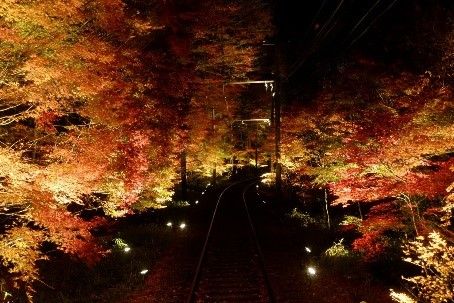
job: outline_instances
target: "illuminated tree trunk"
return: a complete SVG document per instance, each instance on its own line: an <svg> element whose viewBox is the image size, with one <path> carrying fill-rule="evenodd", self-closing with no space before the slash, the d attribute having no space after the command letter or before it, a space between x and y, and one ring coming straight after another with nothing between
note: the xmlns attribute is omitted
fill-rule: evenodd
<svg viewBox="0 0 454 303"><path fill-rule="evenodd" d="M255 149L255 167L257 171L258 168L258 148L256 144Z"/></svg>
<svg viewBox="0 0 454 303"><path fill-rule="evenodd" d="M236 156L234 156L232 162L232 175L235 176L236 176L237 172L237 160Z"/></svg>
<svg viewBox="0 0 454 303"><path fill-rule="evenodd" d="M187 155L186 151L183 151L181 155L181 160L180 164L181 172L181 189L182 199L185 200L187 199Z"/></svg>
<svg viewBox="0 0 454 303"><path fill-rule="evenodd" d="M284 97L284 91L285 89L282 82L279 82L279 94L275 102L275 160L276 190L279 195L282 189L281 162L280 164L281 158L280 144L281 136L281 102Z"/></svg>
<svg viewBox="0 0 454 303"><path fill-rule="evenodd" d="M327 225L329 230L331 227L329 210L328 193L326 187L324 190L324 196L325 208L327 220Z"/></svg>
<svg viewBox="0 0 454 303"><path fill-rule="evenodd" d="M412 222L417 236L419 235L418 227L417 226L416 217L415 213L414 208L416 208L416 213L418 217L419 218L420 218L419 213L419 209L416 202L414 206L413 203L411 199L408 195L404 194L402 194L399 199L404 202L410 211L411 217Z"/></svg>
<svg viewBox="0 0 454 303"><path fill-rule="evenodd" d="M214 137L216 129L215 124L215 109L216 108L212 107L212 132ZM216 184L216 173L217 175L216 168L216 164L214 164L214 167L212 171L212 184Z"/></svg>
<svg viewBox="0 0 454 303"><path fill-rule="evenodd" d="M217 172L216 170L216 166L215 166L212 171L212 184L216 184L216 176Z"/></svg>
<svg viewBox="0 0 454 303"><path fill-rule="evenodd" d="M360 203L361 202L357 201L358 208L361 221L362 219L363 221L363 216Z"/></svg>
<svg viewBox="0 0 454 303"><path fill-rule="evenodd" d="M255 149L255 166L257 172L258 166L258 124L256 124L256 128Z"/></svg>

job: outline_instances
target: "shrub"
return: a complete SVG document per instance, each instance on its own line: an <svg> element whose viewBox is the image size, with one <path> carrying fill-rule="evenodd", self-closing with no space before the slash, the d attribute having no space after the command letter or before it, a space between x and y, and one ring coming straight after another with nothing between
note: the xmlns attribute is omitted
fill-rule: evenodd
<svg viewBox="0 0 454 303"><path fill-rule="evenodd" d="M338 258L348 257L350 256L350 252L345 246L343 243L344 238L343 240L342 238L339 242L334 242L332 246L328 248L325 252L325 256L329 257Z"/></svg>
<svg viewBox="0 0 454 303"><path fill-rule="evenodd" d="M289 215L289 217L299 222L302 226L306 227L312 224L316 223L315 219L313 218L308 214L300 211L296 208L295 207Z"/></svg>
<svg viewBox="0 0 454 303"><path fill-rule="evenodd" d="M417 303L413 298L406 294L397 292L392 289L390 289L390 295L393 301L395 301L401 303Z"/></svg>
<svg viewBox="0 0 454 303"><path fill-rule="evenodd" d="M362 219L355 216L346 215L343 220L343 221L339 224L344 226L347 225L354 225L358 227L360 227L361 226L363 221Z"/></svg>
<svg viewBox="0 0 454 303"><path fill-rule="evenodd" d="M171 208L182 208L190 206L189 202L181 200L182 201L169 201L167 204L168 207Z"/></svg>

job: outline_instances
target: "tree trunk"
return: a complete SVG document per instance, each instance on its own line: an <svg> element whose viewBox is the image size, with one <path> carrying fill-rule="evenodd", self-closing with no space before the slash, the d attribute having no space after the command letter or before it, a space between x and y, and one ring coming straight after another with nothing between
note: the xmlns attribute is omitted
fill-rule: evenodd
<svg viewBox="0 0 454 303"><path fill-rule="evenodd" d="M258 124L256 124L256 128L255 141L255 166L257 173L258 171L258 142Z"/></svg>
<svg viewBox="0 0 454 303"><path fill-rule="evenodd" d="M415 212L413 208L414 207L416 208L418 217L419 220L419 210L417 205L415 202L415 206L414 206L412 201L410 197L408 195L404 194L402 194L400 198L400 200L404 202L410 210L411 218L415 231L415 232L418 237L419 233L417 225Z"/></svg>
<svg viewBox="0 0 454 303"><path fill-rule="evenodd" d="M363 220L363 216L360 203L359 201L357 202L360 218L362 220Z"/></svg>
<svg viewBox="0 0 454 303"><path fill-rule="evenodd" d="M212 171L212 184L215 185L216 183L216 177L217 173L216 171L216 167L214 167Z"/></svg>
<svg viewBox="0 0 454 303"><path fill-rule="evenodd" d="M255 167L257 171L258 168L258 148L256 145L255 150Z"/></svg>
<svg viewBox="0 0 454 303"><path fill-rule="evenodd" d="M216 130L215 123L215 109L216 108L212 107L212 125L213 137ZM214 167L212 171L212 183L213 185L216 184L216 164L214 164Z"/></svg>
<svg viewBox="0 0 454 303"><path fill-rule="evenodd" d="M276 191L278 195L281 193L282 189L281 162L280 164L281 158L280 144L281 136L281 103L284 93L285 88L283 87L282 83L279 83L279 94L275 101L275 171L276 177L275 178L276 186Z"/></svg>
<svg viewBox="0 0 454 303"><path fill-rule="evenodd" d="M180 164L181 184L181 192L182 198L183 200L187 200L187 155L186 151L183 151L181 155Z"/></svg>
<svg viewBox="0 0 454 303"><path fill-rule="evenodd" d="M237 163L236 163L237 161L236 156L234 156L232 162L232 176L236 176L237 172Z"/></svg>
<svg viewBox="0 0 454 303"><path fill-rule="evenodd" d="M331 229L330 217L329 210L328 193L326 187L324 190L324 196L325 208L327 220L327 223L328 229Z"/></svg>

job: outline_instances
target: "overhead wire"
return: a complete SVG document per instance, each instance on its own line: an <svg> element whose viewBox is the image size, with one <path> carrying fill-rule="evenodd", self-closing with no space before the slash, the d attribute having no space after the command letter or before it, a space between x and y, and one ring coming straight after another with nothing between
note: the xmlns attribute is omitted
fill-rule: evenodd
<svg viewBox="0 0 454 303"><path fill-rule="evenodd" d="M355 25L350 31L348 36L353 35L353 34L357 28L361 25L368 16L378 5L378 4L382 2L384 0L377 0L370 8Z"/></svg>
<svg viewBox="0 0 454 303"><path fill-rule="evenodd" d="M309 50L305 52L301 59L295 62L290 68L290 70L286 78L288 79L294 75L307 60L310 56L310 55L316 51L318 47L332 30L335 26L331 26L328 31L325 32L325 30L332 22L334 18L340 10L345 1L346 0L341 0L333 12L327 20L320 29L315 37Z"/></svg>
<svg viewBox="0 0 454 303"><path fill-rule="evenodd" d="M333 12L333 13L321 29L315 38L315 41L316 43L318 38L319 40L319 37L328 25L330 25L330 24L339 11L343 4L344 4L345 0L341 0L338 5Z"/></svg>
<svg viewBox="0 0 454 303"><path fill-rule="evenodd" d="M300 61L304 61L305 60L305 56L310 54L310 53L314 48L315 43L322 30L326 27L327 23L330 22L331 18L329 18L329 19L325 21L316 34L316 35L311 43L311 47L305 53L305 54ZM312 23L311 24L307 30L307 32L309 32L316 21L318 17L321 13L323 9L327 2L327 0L324 0L322 3L313 19ZM298 65L298 61L297 60L290 68L290 70L292 70Z"/></svg>
<svg viewBox="0 0 454 303"><path fill-rule="evenodd" d="M308 60L311 55L317 51L319 47L322 43L328 36L336 26L336 22L333 24L331 24L333 20L336 16L344 3L344 0L341 0L331 15L320 29L316 35L309 50L304 53L294 64L292 64L287 75L287 80L291 78L301 67ZM358 21L352 28L349 32L347 37L344 41L345 44L349 39L371 15L380 5L384 0L378 0L374 2L374 3ZM346 49L348 49L364 36L370 28L376 22L387 12L393 7L398 0L393 0L387 7L372 20L360 34L355 37ZM324 7L326 1L322 2ZM320 14L321 9L316 14ZM325 29L329 26L328 30ZM313 26L313 23L310 25Z"/></svg>
<svg viewBox="0 0 454 303"><path fill-rule="evenodd" d="M312 29L313 29L315 25L317 20L326 4L328 0L323 0L323 1L318 9L311 22L304 35L303 41L304 40L306 40L311 30Z"/></svg>
<svg viewBox="0 0 454 303"><path fill-rule="evenodd" d="M393 0L385 9L385 10L374 19L371 22L355 39L353 39L349 46L348 45L347 49L350 49L357 41L363 37L372 26L373 25L387 12L400 0Z"/></svg>

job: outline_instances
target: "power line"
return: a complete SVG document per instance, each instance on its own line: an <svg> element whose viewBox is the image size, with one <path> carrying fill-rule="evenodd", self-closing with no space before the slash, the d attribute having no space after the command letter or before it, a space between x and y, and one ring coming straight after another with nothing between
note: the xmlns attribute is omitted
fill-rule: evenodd
<svg viewBox="0 0 454 303"><path fill-rule="evenodd" d="M297 61L290 67L290 71L286 78L288 79L294 75L307 60L310 56L310 55L316 51L318 47L332 30L333 26L329 28L328 32L323 33L328 25L330 24L341 8L345 1L346 0L341 0L331 15L321 28L316 36L313 41L311 46L307 52L303 55L301 59Z"/></svg>
<svg viewBox="0 0 454 303"><path fill-rule="evenodd" d="M390 5L385 8L385 10L374 19L371 22L365 29L365 30L360 33L350 44L347 49L349 49L360 39L364 36L364 35L371 27L373 25L387 12L393 7L398 0L394 0L394 1L390 3Z"/></svg>
<svg viewBox="0 0 454 303"><path fill-rule="evenodd" d="M334 10L331 15L321 28L313 40L311 45L309 49L297 60L291 65L290 70L286 78L289 79L303 66L313 53L314 54L319 48L322 43L329 35L335 27L336 27L337 23L331 24L338 13L341 9L345 1L341 0ZM379 5L384 0L377 0L366 12L352 28L349 32L347 37L345 38L344 43L348 41L350 36L352 36L372 13ZM353 39L349 46L345 49L348 49L362 37L369 30L371 26L387 12L391 9L398 0L393 0L380 14L369 23L366 27L357 37ZM324 5L325 0L317 13L319 14Z"/></svg>
<svg viewBox="0 0 454 303"><path fill-rule="evenodd" d="M374 9L376 8L378 4L382 2L382 0L377 0L374 5L369 9L355 25L351 30L349 33L349 35L353 35L354 32L361 24Z"/></svg>

